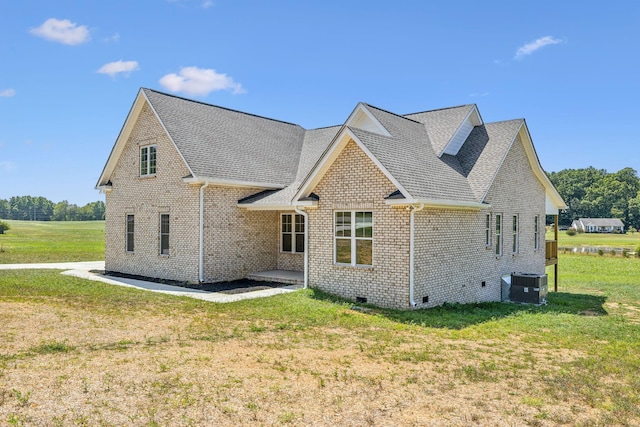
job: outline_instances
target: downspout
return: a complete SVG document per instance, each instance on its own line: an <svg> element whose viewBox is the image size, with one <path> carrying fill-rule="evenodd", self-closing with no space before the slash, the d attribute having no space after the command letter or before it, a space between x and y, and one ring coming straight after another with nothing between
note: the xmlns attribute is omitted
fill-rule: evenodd
<svg viewBox="0 0 640 427"><path fill-rule="evenodd" d="M204 220L204 189L210 184L207 182L200 187L200 192L199 231L199 282L202 283L204 282Z"/></svg>
<svg viewBox="0 0 640 427"><path fill-rule="evenodd" d="M308 248L308 227L309 229L308 220L308 214L297 207L294 206L294 211L304 217L304 277L304 289L308 288L309 253Z"/></svg>
<svg viewBox="0 0 640 427"><path fill-rule="evenodd" d="M416 211L420 211L424 209L425 206L423 202L419 207L414 206L410 206L410 284L409 282L410 287L409 289L410 303L411 307L416 307L417 303L415 301L414 296L415 280L414 276L415 258L414 251L415 253L415 236L414 215Z"/></svg>

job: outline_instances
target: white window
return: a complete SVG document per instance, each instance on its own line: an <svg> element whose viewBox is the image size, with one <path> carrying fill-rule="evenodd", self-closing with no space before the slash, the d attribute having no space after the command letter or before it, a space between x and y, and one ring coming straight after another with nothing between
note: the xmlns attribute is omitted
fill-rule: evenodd
<svg viewBox="0 0 640 427"><path fill-rule="evenodd" d="M501 256L502 254L502 214L496 214L495 217L495 226L496 228L495 235L496 233L495 252L496 256Z"/></svg>
<svg viewBox="0 0 640 427"><path fill-rule="evenodd" d="M539 216L535 214L534 219L534 250L538 251L539 247Z"/></svg>
<svg viewBox="0 0 640 427"><path fill-rule="evenodd" d="M486 214L485 223L485 246L490 248L491 244L491 216L490 214Z"/></svg>
<svg viewBox="0 0 640 427"><path fill-rule="evenodd" d="M170 219L169 214L160 214L160 255L169 255L169 221Z"/></svg>
<svg viewBox="0 0 640 427"><path fill-rule="evenodd" d="M134 252L134 226L135 224L134 219L134 215L126 215L126 252Z"/></svg>
<svg viewBox="0 0 640 427"><path fill-rule="evenodd" d="M156 145L148 145L140 148L140 176L154 176L156 173L156 153L157 149Z"/></svg>
<svg viewBox="0 0 640 427"><path fill-rule="evenodd" d="M512 245L512 252L513 254L517 254L519 249L519 228L518 215L513 215L512 220L512 232L513 236Z"/></svg>
<svg viewBox="0 0 640 427"><path fill-rule="evenodd" d="M360 211L339 211L335 213L334 249L335 257L334 259L336 264L344 264L356 266L372 266L373 229L372 212Z"/></svg>
<svg viewBox="0 0 640 427"><path fill-rule="evenodd" d="M281 214L281 252L302 253L304 252L304 233L305 229L304 216L299 214Z"/></svg>

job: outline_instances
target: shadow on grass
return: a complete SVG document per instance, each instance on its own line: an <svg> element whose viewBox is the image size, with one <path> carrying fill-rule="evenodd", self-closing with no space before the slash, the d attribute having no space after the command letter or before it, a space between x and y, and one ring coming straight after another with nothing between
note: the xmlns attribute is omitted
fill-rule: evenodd
<svg viewBox="0 0 640 427"><path fill-rule="evenodd" d="M495 302L468 304L445 304L441 306L427 309L409 310L401 310L385 309L365 304L353 304L353 309L357 306L359 311L385 317L401 323L418 325L429 327L451 329L462 329L473 325L496 320L519 314L567 314L583 316L603 316L608 314L603 306L606 300L605 296L556 292L549 294L547 305L539 306L523 304ZM318 290L312 290L311 298L341 304L352 304L352 302Z"/></svg>

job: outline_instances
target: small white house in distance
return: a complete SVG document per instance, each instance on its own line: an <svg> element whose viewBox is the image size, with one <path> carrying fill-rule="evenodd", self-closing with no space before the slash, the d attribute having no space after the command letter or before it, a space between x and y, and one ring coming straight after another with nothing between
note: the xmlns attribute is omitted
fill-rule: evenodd
<svg viewBox="0 0 640 427"><path fill-rule="evenodd" d="M616 218L580 218L573 221L571 227L575 230L582 230L588 233L610 233L615 232L624 233L624 225L620 219Z"/></svg>

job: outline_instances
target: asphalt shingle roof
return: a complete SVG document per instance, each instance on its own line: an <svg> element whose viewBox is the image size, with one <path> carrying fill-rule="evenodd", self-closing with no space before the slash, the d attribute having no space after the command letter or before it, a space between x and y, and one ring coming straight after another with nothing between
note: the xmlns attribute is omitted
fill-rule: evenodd
<svg viewBox="0 0 640 427"><path fill-rule="evenodd" d="M165 94L148 89L142 89L182 155L196 177L211 177L221 179L289 185L295 178L305 132L300 126L244 113Z"/></svg>
<svg viewBox="0 0 640 427"><path fill-rule="evenodd" d="M207 178L282 185L284 189L263 191L240 201L257 205L288 205L304 182L343 126L306 130L300 126L198 102L142 88L145 95L196 178ZM481 202L524 120L516 120L484 124L475 127L456 155L440 154L475 105L466 105L400 116L367 104L361 104L392 136L387 136L352 126L348 128L407 192L404 196L422 199L468 202Z"/></svg>

